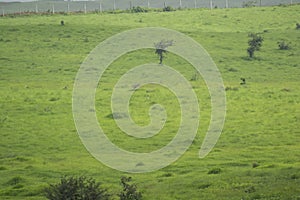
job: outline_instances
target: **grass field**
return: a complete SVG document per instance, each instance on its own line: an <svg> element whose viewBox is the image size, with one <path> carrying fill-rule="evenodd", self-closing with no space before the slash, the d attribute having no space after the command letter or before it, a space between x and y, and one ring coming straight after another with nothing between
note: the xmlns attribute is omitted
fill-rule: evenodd
<svg viewBox="0 0 300 200"><path fill-rule="evenodd" d="M244 8L210 10L202 9L171 12L104 14L4 17L0 18L0 191L0 199L44 199L43 190L48 184L58 182L63 175L88 176L102 182L104 187L114 194L115 200L121 188L119 181L121 176L131 176L146 199L269 199L300 200L300 126L300 42L300 30L296 30L296 23L300 23L300 5L282 7ZM79 139L72 116L72 93L74 80L80 65L88 54L97 44L113 35L133 28L154 26L173 29L184 33L203 45L214 60L221 72L226 89L227 103L227 112L225 125L220 139L211 153L203 159L198 159L198 152L209 124L210 112L210 100L208 92L202 79L191 81L199 99L201 113L198 133L192 145L182 157L170 166L154 172L143 174L128 174L111 169L100 163L89 154ZM173 137L180 119L175 97L166 88L149 85L141 88L134 94L130 107L133 119L139 124L146 124L150 121L147 115L149 107L154 102L163 103L168 113L167 127L161 133L149 140L135 139L124 135L116 126L111 117L110 104L110 95L113 86L121 75L132 67L149 62L159 62L157 57L152 50L140 50L124 55L110 65L99 85L96 96L96 111L98 119L111 140L119 146L130 151L148 152L164 146ZM168 54L164 63L177 69L190 81L196 71L184 60L173 54ZM257 52L254 59L248 59L246 50L249 32L258 32L265 38L261 51ZM279 50L277 43L283 40L290 42L291 50ZM247 85L240 85L240 77L246 78ZM65 20L65 26L60 25L61 20ZM149 93L146 100L144 92Z"/></svg>

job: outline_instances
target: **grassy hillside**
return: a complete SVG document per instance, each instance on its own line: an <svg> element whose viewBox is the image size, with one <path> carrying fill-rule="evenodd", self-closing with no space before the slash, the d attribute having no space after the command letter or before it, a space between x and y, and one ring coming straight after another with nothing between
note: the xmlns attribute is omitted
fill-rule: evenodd
<svg viewBox="0 0 300 200"><path fill-rule="evenodd" d="M296 22L300 23L300 6L210 10L204 9L164 13L63 15L19 17L12 18L6 17L0 18L0 146L0 199L43 199L43 188L49 184L58 182L63 175L83 175L96 178L112 193L116 194L121 188L119 180L122 175L131 176L146 199L300 199L300 131L299 127L300 121L300 30L296 30ZM97 44L113 35L132 28L152 26L165 27L179 31L191 37L202 45L208 51L220 70L225 84L227 99L227 115L223 132L217 144L211 153L203 159L198 159L198 152L209 124L210 112L210 100L208 92L202 79L191 81L199 99L201 112L199 130L195 140L189 149L179 160L167 167L158 171L144 174L127 174L109 168L99 162L89 154L79 139L72 116L72 91L75 76L85 57ZM110 115L110 96L113 85L123 73L132 67L148 62L159 62L152 50L141 50L124 55L111 64L100 84L96 96L96 111L98 119L112 141L121 147L131 151L148 152L164 146L172 138L180 120L175 97L163 87L146 86L138 90L132 98L131 111L133 119L139 124L149 123L148 108L154 102L160 102L165 106L169 117L165 131L150 140L139 140L127 137L119 131ZM195 71L186 61L173 54L168 54L164 63L177 69L189 80L194 76ZM249 32L258 32L265 38L261 51L257 52L254 59L248 59L246 50ZM277 43L283 40L290 42L291 50L279 50ZM240 85L240 77L246 78L247 85ZM146 91L151 91L148 102L144 95ZM60 25L61 20L65 20L65 26Z"/></svg>

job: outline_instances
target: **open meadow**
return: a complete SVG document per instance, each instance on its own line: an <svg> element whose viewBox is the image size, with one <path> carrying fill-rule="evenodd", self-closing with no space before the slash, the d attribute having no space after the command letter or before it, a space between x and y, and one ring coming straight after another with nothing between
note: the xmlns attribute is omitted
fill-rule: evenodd
<svg viewBox="0 0 300 200"><path fill-rule="evenodd" d="M214 200L219 199L257 199L300 200L300 28L296 30L296 23L300 23L300 5L287 6L217 9L199 9L179 10L172 12L125 13L112 14L106 13L40 15L20 16L5 16L0 19L0 199L45 199L44 188L53 183L57 183L64 175L93 177L113 194L113 199L118 199L117 195L121 188L120 177L130 175L145 199L179 200L194 199ZM211 108L209 92L202 78L197 76L194 69L187 61L172 53L167 54L163 63L178 70L192 85L197 95L201 112L199 128L195 139L189 149L178 160L167 167L153 172L137 174L124 173L110 168L95 159L86 149L78 136L72 113L72 96L74 80L82 62L93 48L112 35L128 30L143 27L162 27L176 30L192 38L205 48L220 70L226 90L226 117L223 131L214 149L204 158L199 159L198 152L209 125ZM95 109L98 120L110 140L126 150L136 152L149 152L163 147L175 136L180 118L179 106L174 94L165 88L155 85L146 85L138 89L131 98L130 113L137 124L144 125L149 124L148 111L150 106L156 103L164 105L168 115L166 126L159 134L149 139L137 139L122 133L114 122L110 105L112 89L122 75L131 68L146 63L158 63L158 58L153 49L145 49L131 52L122 56L110 65L100 81L96 94L96 102ZM264 39L261 50L256 52L253 58L249 58L247 54L249 32L259 33ZM283 40L290 47L286 50L279 50L278 45ZM241 85L241 78L246 78L246 84ZM63 19L65 26L60 24Z"/></svg>

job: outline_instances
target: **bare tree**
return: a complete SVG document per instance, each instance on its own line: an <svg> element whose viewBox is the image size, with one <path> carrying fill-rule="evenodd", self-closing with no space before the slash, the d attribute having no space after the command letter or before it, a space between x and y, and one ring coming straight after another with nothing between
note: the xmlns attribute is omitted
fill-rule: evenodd
<svg viewBox="0 0 300 200"><path fill-rule="evenodd" d="M172 46L173 44L173 40L162 40L159 42L154 44L155 46L155 50L156 48L155 52L159 57L160 62L158 63L161 64L163 63L164 56L165 58L164 54L168 53L167 52L167 47Z"/></svg>

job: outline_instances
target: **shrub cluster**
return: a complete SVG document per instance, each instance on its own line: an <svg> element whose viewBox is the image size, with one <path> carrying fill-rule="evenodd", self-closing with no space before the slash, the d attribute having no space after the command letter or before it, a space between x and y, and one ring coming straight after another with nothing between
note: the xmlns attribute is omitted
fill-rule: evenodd
<svg viewBox="0 0 300 200"><path fill-rule="evenodd" d="M166 12L175 11L175 9L174 8L170 6L167 6L163 8L163 11Z"/></svg>
<svg viewBox="0 0 300 200"><path fill-rule="evenodd" d="M58 184L52 184L45 189L45 195L47 199L52 200L68 200L66 199L73 200L107 200L111 199L112 195L108 193L106 189L101 188L101 183L97 182L92 178L80 177L63 177ZM121 192L118 195L121 200L142 200L142 195L140 192L139 193L135 184L131 183L131 177L121 177L121 184L123 188Z"/></svg>
<svg viewBox="0 0 300 200"><path fill-rule="evenodd" d="M59 183L52 185L45 189L46 194L46 198L50 199L51 200L61 200L65 199L80 200L86 200L90 199L97 200L108 200L110 195L109 195L105 189L100 188L100 183L98 183L93 179L91 178L89 179L85 177L77 177L79 178L73 177L63 177L60 181Z"/></svg>
<svg viewBox="0 0 300 200"><path fill-rule="evenodd" d="M136 13L147 12L150 10L147 8L142 7L138 6L137 7L133 6L130 10L132 13Z"/></svg>

